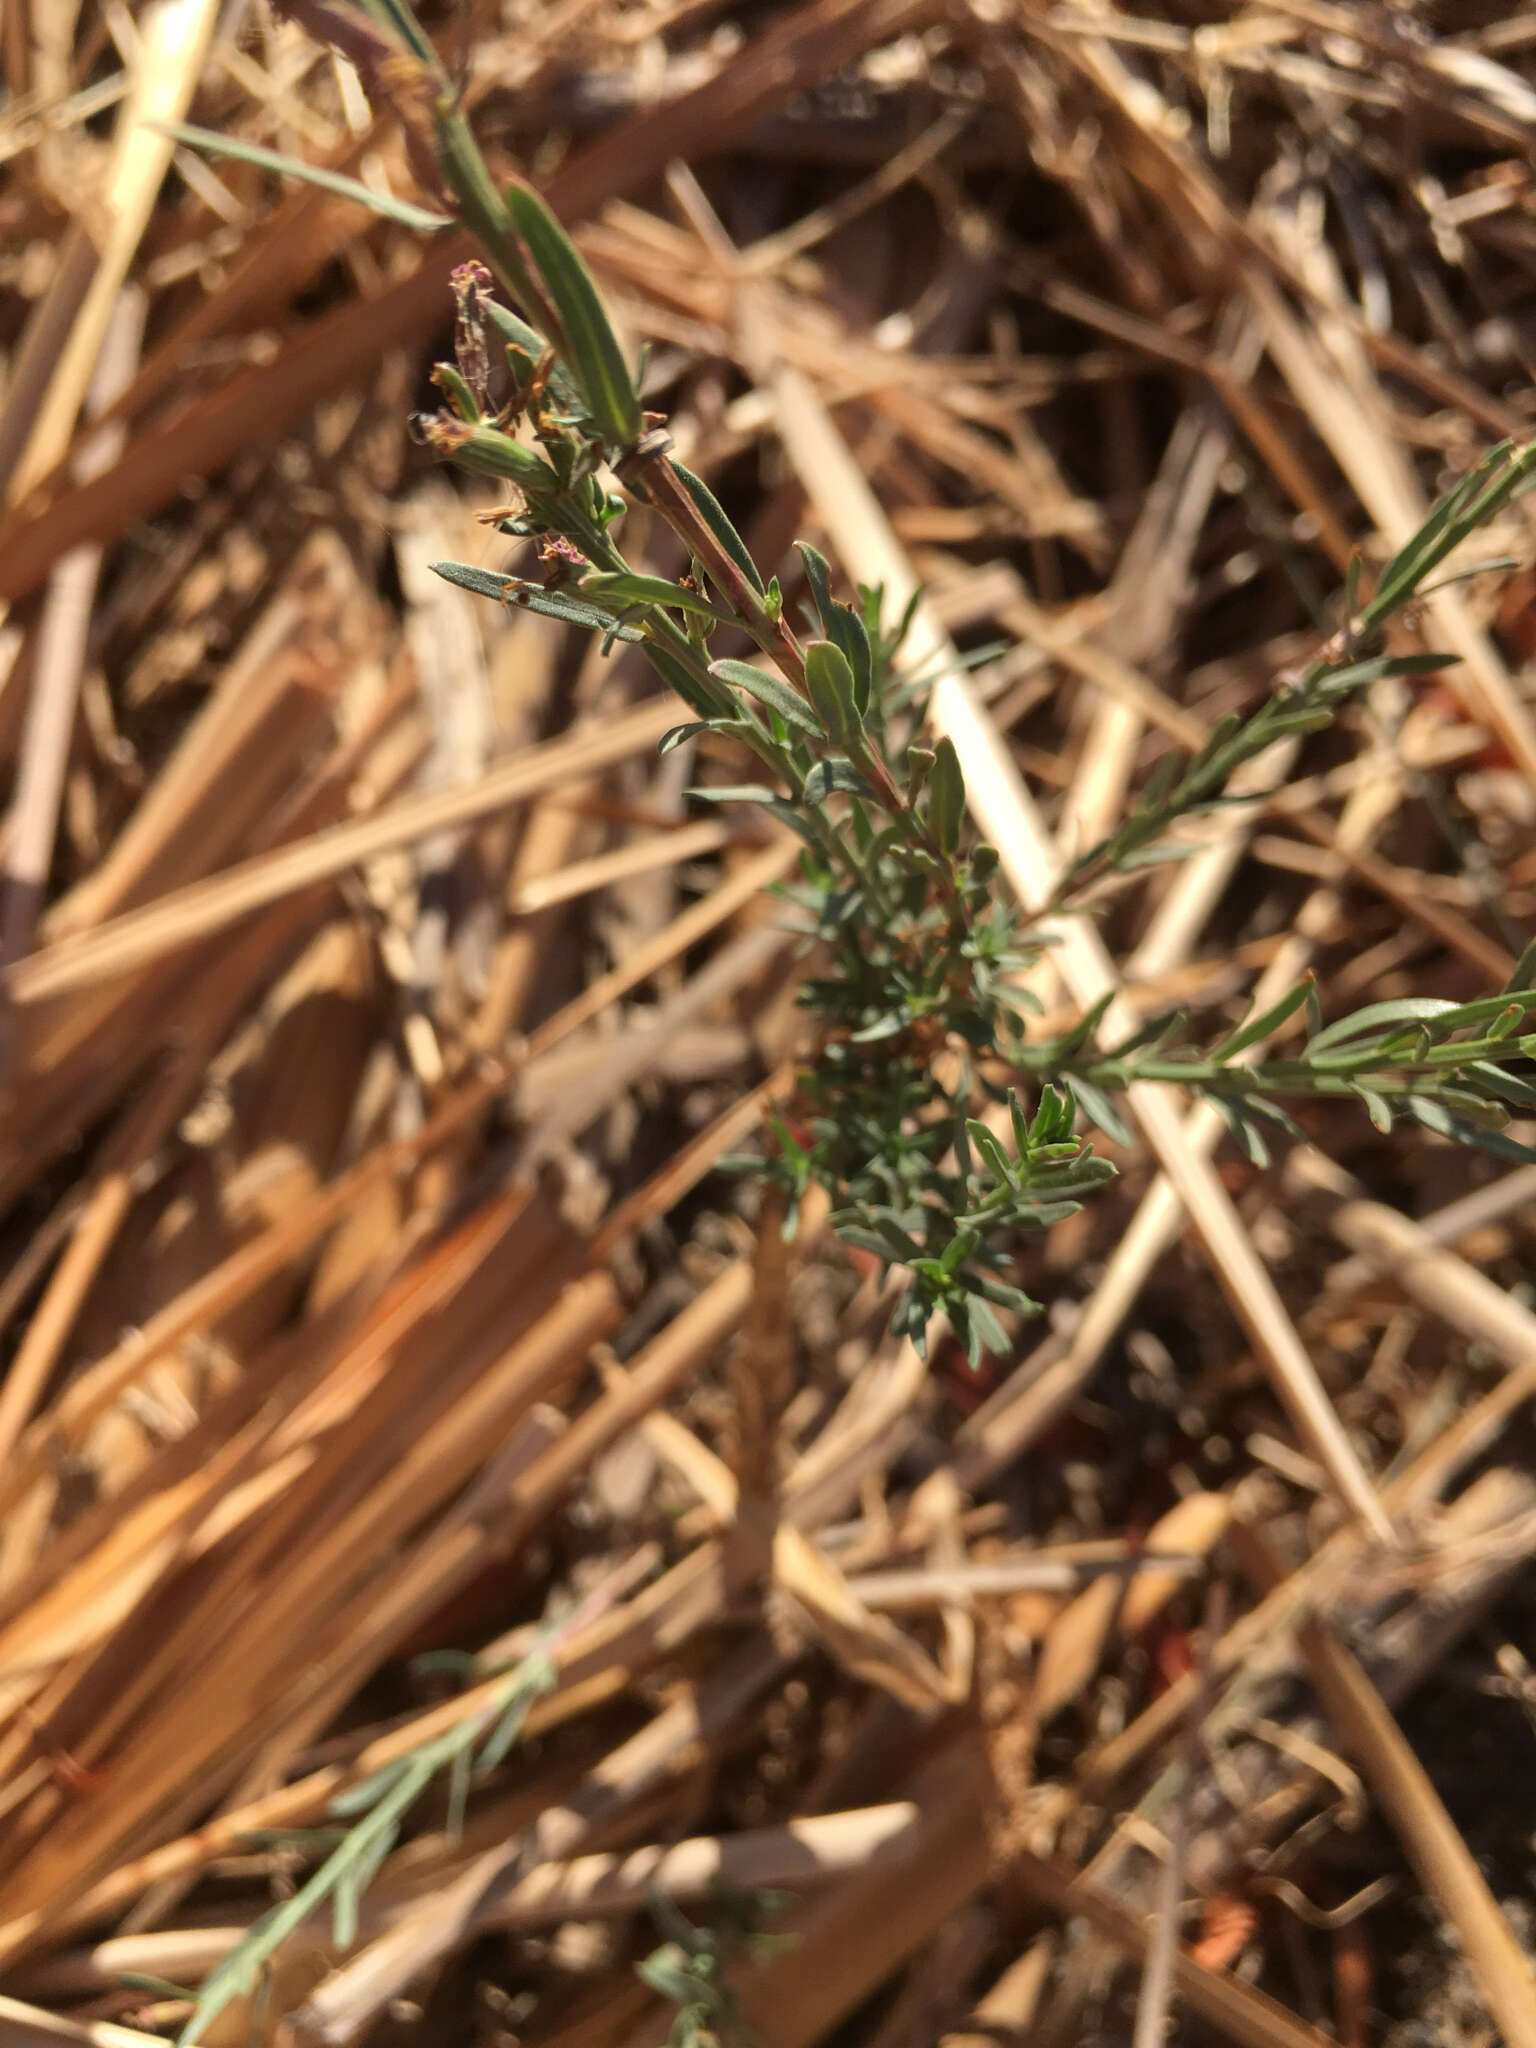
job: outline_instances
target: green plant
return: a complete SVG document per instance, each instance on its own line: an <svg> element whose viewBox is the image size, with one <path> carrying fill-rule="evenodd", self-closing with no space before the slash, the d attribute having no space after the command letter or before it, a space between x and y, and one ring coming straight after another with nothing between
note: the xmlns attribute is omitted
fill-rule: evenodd
<svg viewBox="0 0 1536 2048"><path fill-rule="evenodd" d="M556 1683L546 1651L536 1650L511 1670L483 1706L440 1735L342 1793L331 1803L331 1815L351 1823L340 1831L326 1830L284 1837L304 1845L330 1844L328 1855L295 1893L260 1918L203 1984L178 2039L179 2048L190 2048L233 1999L258 1995L263 1971L284 1942L312 1916L330 1904L335 1947L346 1950L356 1940L360 1899L394 1845L408 1811L437 1778L448 1776L451 1824L457 1825L472 1776L493 1770L511 1748L534 1701Z"/></svg>
<svg viewBox="0 0 1536 2048"><path fill-rule="evenodd" d="M444 562L438 572L466 589L637 645L694 715L662 740L663 750L704 735L754 756L765 779L696 789L700 801L757 803L804 841L800 882L788 890L813 964L801 996L814 1028L796 1098L772 1119L772 1148L759 1166L789 1191L789 1226L813 1181L832 1192L836 1232L911 1276L896 1324L920 1346L935 1314L945 1314L973 1359L1007 1341L997 1313L1036 1307L1009 1277L1018 1234L1066 1216L1115 1170L1080 1132L1079 1119L1125 1139L1113 1098L1134 1081L1165 1081L1217 1103L1251 1158L1266 1159L1262 1124L1297 1133L1286 1101L1348 1094L1385 1131L1401 1113L1446 1136L1530 1158L1502 1129L1511 1109L1534 1109L1535 943L1500 993L1460 1006L1423 997L1377 1005L1325 1026L1310 979L1209 1048L1188 1043L1184 1017L1159 1018L1117 1044L1100 1041L1105 1004L1053 1037L1030 1038L1020 977L1047 941L997 888L998 853L968 836L962 768L951 743L924 741L922 690L896 675L904 627L884 628L878 591L842 602L816 549L800 547L811 617L804 641L708 487L673 458L661 421L643 411L638 386L578 253L535 191L521 183L496 191L430 46L401 0L364 0L373 28L351 27L352 53L399 108L454 218L473 233L484 259L458 268L456 356L434 373L445 404L417 422L423 439L450 462L504 481L517 495L498 530L536 543L542 574L524 577ZM1367 600L1352 585L1345 624L1313 662L1247 718L1227 717L1192 759L1166 755L1128 818L1066 873L1048 913L1084 911L1104 879L1165 853L1168 827L1223 801L1231 773L1279 738L1324 728L1353 693L1381 678L1446 666L1447 655L1377 651L1383 631L1468 537L1536 480L1536 445L1502 445L1477 464L1380 574ZM635 570L619 544L632 499L652 508L687 545L690 573L673 581ZM1304 1013L1307 1037L1290 1056L1240 1064L1237 1055ZM747 637L760 659L714 658L711 642L723 628ZM290 10L337 32L325 8L290 0Z"/></svg>
<svg viewBox="0 0 1536 2048"><path fill-rule="evenodd" d="M634 1967L644 1983L679 2008L668 2038L670 2048L758 2048L757 2037L742 2019L728 1973L737 1960L767 1955L782 1946L784 1938L758 1932L756 1923L763 1915L781 1911L788 1900L783 1894L761 1890L750 1897L724 1897L717 1901L717 1916L713 1924L693 1925L669 1898L657 1893L650 1901L651 1914L665 1941Z"/></svg>

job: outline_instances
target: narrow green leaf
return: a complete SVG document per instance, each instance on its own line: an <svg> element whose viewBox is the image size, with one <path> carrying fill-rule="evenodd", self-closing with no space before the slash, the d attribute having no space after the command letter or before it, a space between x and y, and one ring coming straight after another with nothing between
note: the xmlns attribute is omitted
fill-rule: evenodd
<svg viewBox="0 0 1536 2048"><path fill-rule="evenodd" d="M922 1248L901 1225L891 1212L880 1210L871 1210L866 1218L888 1247L888 1256L908 1266L923 1256Z"/></svg>
<svg viewBox="0 0 1536 2048"><path fill-rule="evenodd" d="M862 728L855 701L853 671L843 651L830 641L818 640L809 643L805 651L805 669L807 694L821 722L833 739L844 745L850 745L859 738Z"/></svg>
<svg viewBox="0 0 1536 2048"><path fill-rule="evenodd" d="M506 343L528 359L530 366L537 364L548 345L546 338L514 311L497 300L488 299L484 302L486 312ZM551 383L562 374L557 366L552 373ZM573 397L575 386L570 386Z"/></svg>
<svg viewBox="0 0 1536 2048"><path fill-rule="evenodd" d="M780 799L775 799L763 807L772 815L794 832L814 851L821 852L821 844L815 831L806 818L792 804Z"/></svg>
<svg viewBox="0 0 1536 2048"><path fill-rule="evenodd" d="M1249 1163L1260 1170L1267 1168L1271 1162L1271 1154L1262 1134L1247 1116L1240 1102L1212 1091L1204 1091L1227 1123Z"/></svg>
<svg viewBox="0 0 1536 2048"><path fill-rule="evenodd" d="M433 147L440 175L455 199L461 221L478 245L479 251L511 298L549 328L551 340L558 340L557 323L525 260L525 252L499 190L494 183L467 121L459 109L440 102L433 119Z"/></svg>
<svg viewBox="0 0 1536 2048"><path fill-rule="evenodd" d="M1524 1165L1536 1164L1536 1148L1513 1139L1505 1131L1485 1129L1470 1125L1456 1134L1460 1141L1493 1156Z"/></svg>
<svg viewBox="0 0 1536 2048"><path fill-rule="evenodd" d="M904 677L893 686L888 686L886 696L891 708L906 709L925 698L937 681L946 674L969 671L989 663L1008 651L1011 643L998 639L958 653L958 658L947 653L929 664L914 677ZM912 602L914 606L921 598L921 591L915 593Z"/></svg>
<svg viewBox="0 0 1536 2048"><path fill-rule="evenodd" d="M838 606L829 635L848 660L854 677L854 703L861 722L869 712L873 688L873 653L867 632L857 614L848 607Z"/></svg>
<svg viewBox="0 0 1536 2048"><path fill-rule="evenodd" d="M706 484L680 462L671 457L669 466L681 482L718 542L735 563L751 587L766 599L769 593L745 543Z"/></svg>
<svg viewBox="0 0 1536 2048"><path fill-rule="evenodd" d="M344 1818L369 1811L412 1770L410 1760L405 1759L384 1766L378 1771L339 1793L329 1801L326 1811L333 1817Z"/></svg>
<svg viewBox="0 0 1536 2048"><path fill-rule="evenodd" d="M424 65L435 71L437 63L435 50L405 0L360 0L363 12L393 32L405 47Z"/></svg>
<svg viewBox="0 0 1536 2048"><path fill-rule="evenodd" d="M999 983L995 990L995 998L1000 1004L1023 1015L1039 1016L1044 1014L1044 1005L1032 990ZM1040 956L1032 955L1030 961L1031 965Z"/></svg>
<svg viewBox="0 0 1536 2048"><path fill-rule="evenodd" d="M113 1973L116 1987L145 1993L157 1998L184 2001L194 1996L187 1987L145 1972L120 1970Z"/></svg>
<svg viewBox="0 0 1536 2048"><path fill-rule="evenodd" d="M1293 710L1277 709L1269 714L1266 720L1266 734L1271 739L1306 735L1325 730L1333 724L1336 713L1332 706L1309 707L1303 703ZM1265 793L1257 791L1238 800L1250 803L1257 800Z"/></svg>
<svg viewBox="0 0 1536 2048"><path fill-rule="evenodd" d="M1281 1104L1262 1094L1249 1094L1242 1097L1245 1113L1259 1117L1285 1131L1287 1135L1299 1141L1305 1141L1307 1134L1292 1115Z"/></svg>
<svg viewBox="0 0 1536 2048"><path fill-rule="evenodd" d="M872 1021L850 1034L850 1042L856 1044L874 1043L896 1035L907 1028L911 1020L905 1009L895 1009L881 1014Z"/></svg>
<svg viewBox="0 0 1536 2048"><path fill-rule="evenodd" d="M1137 810L1150 815L1161 809L1176 778L1187 763L1186 758L1175 751L1168 751L1158 759L1137 799Z"/></svg>
<svg viewBox="0 0 1536 2048"><path fill-rule="evenodd" d="M596 288L578 253L549 208L531 187L515 181L505 193L505 204L539 272L561 322L569 366L603 439L617 450L629 449L639 439L642 429L641 406L631 375Z"/></svg>
<svg viewBox="0 0 1536 2048"><path fill-rule="evenodd" d="M1447 1137L1455 1137L1457 1133L1455 1116L1446 1106L1430 1097L1411 1092L1403 1098L1403 1106L1413 1117L1427 1128Z"/></svg>
<svg viewBox="0 0 1536 2048"><path fill-rule="evenodd" d="M885 1241L873 1232L855 1224L841 1224L836 1227L836 1234L841 1241L879 1257L889 1265L893 1254Z"/></svg>
<svg viewBox="0 0 1536 2048"><path fill-rule="evenodd" d="M583 576L579 587L583 597L612 604L620 610L637 605L659 605L707 618L721 624L734 623L730 615L721 611L697 592L684 589L665 578L630 572L598 572Z"/></svg>
<svg viewBox="0 0 1536 2048"><path fill-rule="evenodd" d="M647 660L673 691L700 716L727 728L741 717L743 708L726 687L706 671L700 673L673 651L642 635L642 642ZM634 629L611 626L610 631L620 638L629 638Z"/></svg>
<svg viewBox="0 0 1536 2048"><path fill-rule="evenodd" d="M829 635L829 620L834 604L830 584L830 567L826 559L816 548L805 542L797 542L796 547L802 559L815 608L824 634Z"/></svg>
<svg viewBox="0 0 1536 2048"><path fill-rule="evenodd" d="M974 1282L975 1292L987 1300L1023 1316L1038 1315L1041 1306L1020 1289L987 1276L978 1276ZM1071 1205L1074 1213L1079 1205Z"/></svg>
<svg viewBox="0 0 1536 2048"><path fill-rule="evenodd" d="M1309 988L1314 984L1314 977L1309 974L1273 1006L1252 1018L1212 1049L1210 1058L1217 1063L1225 1062L1250 1046L1267 1037L1307 1002Z"/></svg>
<svg viewBox="0 0 1536 2048"><path fill-rule="evenodd" d="M1494 1156L1525 1165L1536 1163L1536 1148L1512 1139L1504 1130L1484 1126L1458 1115L1443 1105L1420 1096L1409 1096L1405 1105L1418 1121L1446 1137Z"/></svg>
<svg viewBox="0 0 1536 2048"><path fill-rule="evenodd" d="M1114 866L1121 871L1133 871L1158 865L1179 863L1198 856L1208 850L1204 843L1197 841L1168 844L1158 844L1130 850L1115 860Z"/></svg>
<svg viewBox="0 0 1536 2048"><path fill-rule="evenodd" d="M1309 975L1304 983L1305 991L1305 1005L1309 1040L1324 1028L1324 1020L1315 977Z"/></svg>
<svg viewBox="0 0 1536 2048"><path fill-rule="evenodd" d="M952 856L958 849L965 804L964 778L952 740L945 736L936 745L934 765L930 775L929 815L935 835L942 849Z"/></svg>
<svg viewBox="0 0 1536 2048"><path fill-rule="evenodd" d="M831 593L829 566L823 556L809 544L801 542L797 546L802 558L823 633L844 655L853 677L853 700L860 719L867 713L872 686L873 658L869 634L863 620L852 608L837 601Z"/></svg>
<svg viewBox="0 0 1536 2048"><path fill-rule="evenodd" d="M486 314L499 333L507 349L510 367L519 387L526 385L550 346L545 336L499 300L487 298L483 303ZM560 362L555 359L549 368L546 390L561 411L574 413L586 410L580 392Z"/></svg>
<svg viewBox="0 0 1536 2048"><path fill-rule="evenodd" d="M1345 667L1327 670L1322 679L1330 696L1364 686L1387 677L1398 675L1432 673L1457 664L1458 657L1450 653L1421 652L1398 655L1381 655L1352 663Z"/></svg>
<svg viewBox="0 0 1536 2048"><path fill-rule="evenodd" d="M996 1357L1005 1357L1009 1347L1006 1333L988 1304L978 1295L972 1295L968 1303L971 1333L981 1351Z"/></svg>
<svg viewBox="0 0 1536 2048"><path fill-rule="evenodd" d="M1069 1098L1048 1081L1042 1088L1031 1135L1032 1148L1056 1145L1071 1138L1074 1120Z"/></svg>
<svg viewBox="0 0 1536 2048"><path fill-rule="evenodd" d="M1504 991L1495 995L1452 1006L1431 1023L1424 1026L1433 1042L1443 1041L1456 1031L1484 1026L1490 1029L1508 1018L1512 1009L1522 1012L1536 1007L1536 991ZM1508 1025L1495 1035L1508 1036Z"/></svg>
<svg viewBox="0 0 1536 2048"><path fill-rule="evenodd" d="M1083 1114L1113 1141L1128 1148L1133 1144L1133 1135L1109 1095L1096 1084L1074 1075L1067 1077L1067 1083Z"/></svg>
<svg viewBox="0 0 1536 2048"><path fill-rule="evenodd" d="M1427 1021L1459 1007L1446 999L1425 998L1405 998L1373 1004L1329 1026L1309 1040L1304 1050L1307 1056L1332 1048L1387 1026Z"/></svg>
<svg viewBox="0 0 1536 2048"><path fill-rule="evenodd" d="M670 729L662 737L657 746L658 755L665 756L690 739L712 728L709 720L689 722Z"/></svg>
<svg viewBox="0 0 1536 2048"><path fill-rule="evenodd" d="M1489 474L1512 444L1505 441L1437 501L1417 530L1384 566L1378 579L1377 594L1369 613L1373 623L1385 615L1382 605L1394 606L1410 595L1439 541L1471 499L1485 475Z"/></svg>
<svg viewBox="0 0 1536 2048"><path fill-rule="evenodd" d="M1181 1007L1171 1011L1155 1013L1127 1037L1105 1050L1104 1058L1118 1061L1137 1051L1150 1054L1168 1047L1182 1038L1190 1021L1189 1010Z"/></svg>
<svg viewBox="0 0 1536 2048"><path fill-rule="evenodd" d="M985 1161L995 1180L1007 1188L1015 1185L1016 1178L1007 1154L996 1136L987 1124L978 1119L968 1119L966 1126L968 1134Z"/></svg>
<svg viewBox="0 0 1536 2048"><path fill-rule="evenodd" d="M1389 1101L1378 1092L1361 1083L1357 1082L1353 1084L1353 1090L1365 1107L1370 1120L1375 1129L1384 1135L1390 1134L1394 1123L1393 1111Z"/></svg>
<svg viewBox="0 0 1536 2048"><path fill-rule="evenodd" d="M938 1262L938 1270L942 1278L949 1279L975 1250L980 1241L979 1233L974 1230L961 1230L951 1240L942 1253Z"/></svg>
<svg viewBox="0 0 1536 2048"><path fill-rule="evenodd" d="M509 1697L474 1760L477 1771L482 1775L496 1769L512 1748L536 1699L552 1691L557 1683L557 1672L544 1650L534 1650L512 1674Z"/></svg>
<svg viewBox="0 0 1536 2048"><path fill-rule="evenodd" d="M1511 570L1521 566L1519 558L1512 556L1495 556L1468 565L1451 573L1431 584L1422 586L1418 593L1421 598L1475 579L1486 574Z"/></svg>
<svg viewBox="0 0 1536 2048"><path fill-rule="evenodd" d="M1179 793L1183 793L1199 779L1201 771L1207 769L1210 765L1242 728L1243 720L1240 713L1233 711L1222 715L1211 729L1197 756L1189 764L1179 786Z"/></svg>
<svg viewBox="0 0 1536 2048"><path fill-rule="evenodd" d="M1068 1030L1049 1042L1050 1058L1058 1065L1063 1064L1092 1042L1101 1023L1115 999L1115 992L1111 990L1101 995Z"/></svg>
<svg viewBox="0 0 1536 2048"><path fill-rule="evenodd" d="M297 179L368 208L371 212L421 232L434 233L455 225L452 217L376 191L356 180L260 145L183 122L150 121L143 125L214 158L239 161Z"/></svg>
<svg viewBox="0 0 1536 2048"><path fill-rule="evenodd" d="M1536 443L1518 447L1508 440L1498 445L1433 508L1427 519L1381 573L1375 598L1364 615L1367 626L1376 627L1415 594L1427 574L1450 555L1463 539L1529 486L1530 474L1536 458Z"/></svg>
<svg viewBox="0 0 1536 2048"><path fill-rule="evenodd" d="M1057 1201L1023 1201L1007 1206L1001 1214L1004 1227L1045 1229L1079 1212L1082 1205L1074 1200L1064 1199Z"/></svg>
<svg viewBox="0 0 1536 2048"><path fill-rule="evenodd" d="M1028 1121L1016 1089L1010 1087L1007 1092L1007 1102L1014 1138L1016 1152L1021 1160L1027 1158L1030 1142Z"/></svg>
<svg viewBox="0 0 1536 2048"><path fill-rule="evenodd" d="M398 1840L399 1828L395 1825L382 1830L369 1845L366 1853L340 1876L333 1899L333 1936L336 1948L343 1951L350 1948L357 1939L360 1900Z"/></svg>
<svg viewBox="0 0 1536 2048"><path fill-rule="evenodd" d="M1404 1098L1404 1105L1420 1122L1446 1136L1465 1143L1472 1130L1497 1130L1507 1121L1508 1113L1501 1105L1464 1091L1444 1089L1433 1094L1413 1092Z"/></svg>
<svg viewBox="0 0 1536 2048"><path fill-rule="evenodd" d="M455 365L441 361L433 367L432 380L444 391L460 420L472 426L480 423L481 415L476 399L467 381Z"/></svg>
<svg viewBox="0 0 1536 2048"><path fill-rule="evenodd" d="M1536 1083L1523 1076L1488 1062L1476 1061L1461 1070L1460 1078L1467 1083L1476 1083L1486 1092L1519 1107L1529 1109L1536 1108Z"/></svg>

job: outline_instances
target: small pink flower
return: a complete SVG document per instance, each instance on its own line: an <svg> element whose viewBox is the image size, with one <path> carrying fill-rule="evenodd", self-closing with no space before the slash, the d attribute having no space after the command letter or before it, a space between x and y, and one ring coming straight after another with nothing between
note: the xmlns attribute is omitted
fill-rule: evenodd
<svg viewBox="0 0 1536 2048"><path fill-rule="evenodd" d="M453 269L450 280L452 288L457 294L475 290L483 292L492 284L492 275L486 266L475 259L470 259Z"/></svg>
<svg viewBox="0 0 1536 2048"><path fill-rule="evenodd" d="M586 559L571 542L562 536L552 535L543 542L540 549L540 558L547 562L559 561L575 566L584 566Z"/></svg>

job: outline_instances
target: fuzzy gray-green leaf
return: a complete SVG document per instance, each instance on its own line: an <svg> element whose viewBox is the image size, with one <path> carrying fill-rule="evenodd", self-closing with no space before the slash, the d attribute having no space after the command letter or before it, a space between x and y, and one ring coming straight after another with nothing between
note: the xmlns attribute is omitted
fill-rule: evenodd
<svg viewBox="0 0 1536 2048"><path fill-rule="evenodd" d="M823 728L809 706L789 684L770 672L740 660L722 659L710 664L710 673L725 684L741 690L783 718L786 724L810 737L819 739L825 736Z"/></svg>
<svg viewBox="0 0 1536 2048"><path fill-rule="evenodd" d="M669 729L662 737L657 746L658 755L665 756L690 739L711 729L710 721L704 720L688 722Z"/></svg>
<svg viewBox="0 0 1536 2048"><path fill-rule="evenodd" d="M774 792L762 784L744 784L724 787L698 787L689 789L686 794L694 798L711 803L753 803L769 805L775 802Z"/></svg>
<svg viewBox="0 0 1536 2048"><path fill-rule="evenodd" d="M430 564L432 570L446 580L477 595L487 596L571 625L610 634L624 641L639 642L645 637L639 629L624 625L616 626L610 614L569 595L508 575L458 563L441 562Z"/></svg>

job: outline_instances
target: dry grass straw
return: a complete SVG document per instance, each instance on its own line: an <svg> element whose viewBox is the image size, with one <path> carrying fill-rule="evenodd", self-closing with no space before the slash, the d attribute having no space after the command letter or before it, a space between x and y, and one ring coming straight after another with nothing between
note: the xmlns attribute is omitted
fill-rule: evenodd
<svg viewBox="0 0 1536 2048"><path fill-rule="evenodd" d="M487 1716L547 1621L551 1684L455 1829L441 1786L413 1809L341 1944L326 1914L297 1929L208 2038L350 2042L408 1997L437 2034L635 2048L665 2040L676 2014L636 1977L654 1887L712 1914L717 1885L789 1888L788 1947L727 1962L734 2012L772 2048L1127 2027L1140 1958L1160 1957L1149 1996L1245 2048L1327 2039L1341 1908L1392 1876L1455 1931L1461 1977L1390 1904L1351 1929L1390 2048L1408 2042L1414 1988L1536 2040L1531 1970L1493 1896L1519 1887L1494 1817L1443 1797L1468 1699L1448 1660L1513 1646L1536 1521L1527 1474L1536 1320L1511 1286L1530 1257L1530 1180L1325 1110L1267 1173L1231 1156L1214 1113L1140 1090L1120 1187L1019 1253L1051 1311L980 1384L885 1337L890 1292L835 1247L818 1202L793 1247L714 1170L789 1092L796 965L763 890L791 873L796 843L683 802L730 763L653 749L681 715L624 648L607 660L434 582L428 561L504 554L407 441L423 340L442 331L451 249L239 164L196 165L139 117L190 115L411 196L410 153L346 69L260 7L233 41L204 0L51 8L7 9L0 542L0 743L9 764L1 967L6 1375L0 1386L0 2033L121 2048L173 2034L189 2006L124 1971L200 1986L315 1853L284 1832L333 1825L333 1801ZM1393 548L1491 434L1530 432L1528 125L1536 52L1487 6L1390 38L1363 4L1234 16L832 0L753 11L505 5L449 50L495 159L530 164L600 272L683 442L799 603L789 539L803 532L898 606L923 581L908 661L938 674L932 716L962 750L975 813L1025 903L1118 815L1160 754L1258 698L1332 623L1306 600ZM1516 514L1490 543L1522 566L1435 593L1414 627L1460 663L1411 696L1384 685L1329 739L1260 765L1254 802L1206 820L1198 857L1139 877L1061 933L1038 989L1057 1020L1113 988L1127 1024L1176 998L1225 1024L1314 971L1329 1012L1404 993L1484 994L1536 922L1530 527ZM1246 1961L1189 1939L1189 1895L1249 1914ZM1237 1604L1199 1679L1186 1654L1210 1581ZM1339 1822L1369 1799L1387 1826L1368 1851ZM467 1653L461 1683L422 1675L423 1651ZM971 676L956 647L1004 640Z"/></svg>

